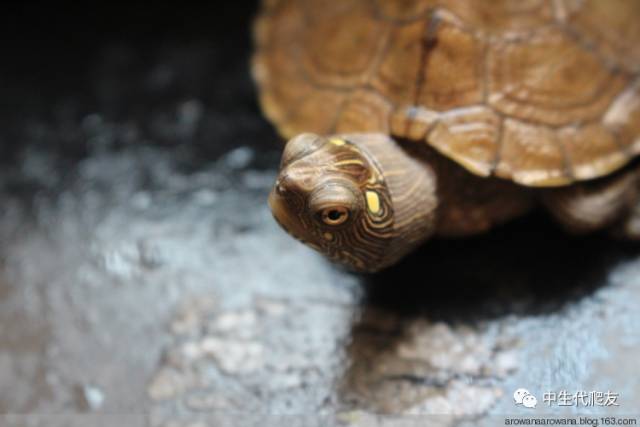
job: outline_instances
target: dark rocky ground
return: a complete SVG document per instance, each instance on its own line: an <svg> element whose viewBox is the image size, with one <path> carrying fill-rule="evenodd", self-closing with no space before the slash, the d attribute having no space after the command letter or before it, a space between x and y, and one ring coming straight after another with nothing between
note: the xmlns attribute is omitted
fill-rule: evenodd
<svg viewBox="0 0 640 427"><path fill-rule="evenodd" d="M250 20L254 4L188 9L175 5L127 10L123 15L107 6L93 6L73 16L61 9L27 4L2 15L2 63L0 67L0 410L0 425L263 426L503 425L505 415L586 414L640 417L640 310L640 250L603 237L567 238L543 217L531 216L480 239L433 242L395 268L370 278L343 272L285 235L271 218L265 199L278 162L279 139L258 110L248 68ZM618 407L559 407L541 403L544 391L612 391L620 394ZM514 406L511 394L523 386L540 399L536 410Z"/></svg>

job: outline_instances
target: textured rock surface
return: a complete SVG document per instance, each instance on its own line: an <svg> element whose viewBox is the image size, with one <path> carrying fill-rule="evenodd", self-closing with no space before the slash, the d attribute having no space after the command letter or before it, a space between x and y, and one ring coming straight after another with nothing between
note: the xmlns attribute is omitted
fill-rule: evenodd
<svg viewBox="0 0 640 427"><path fill-rule="evenodd" d="M633 414L640 405L639 354L640 251L597 236L585 239L567 238L543 218L530 217L477 240L433 242L393 270L374 277L353 276L334 267L284 234L272 220L265 201L278 161L277 137L257 109L247 67L248 41L246 31L251 9L221 15L229 30L166 42L103 44L55 70L4 64L2 99L16 101L2 107L0 190L0 411L3 425L51 425L212 426L267 425L314 426L502 425L505 414L530 414L526 408L513 406L512 391L524 386L540 399L545 391L611 390L620 393L620 408L562 408L539 405L536 413L586 413ZM32 89L52 71L46 91ZM46 56L36 63L56 63ZM237 45L220 42L233 37Z"/></svg>

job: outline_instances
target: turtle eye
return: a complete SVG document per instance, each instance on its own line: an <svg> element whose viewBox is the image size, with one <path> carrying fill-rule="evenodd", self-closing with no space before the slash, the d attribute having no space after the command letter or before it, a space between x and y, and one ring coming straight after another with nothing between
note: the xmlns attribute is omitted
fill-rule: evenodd
<svg viewBox="0 0 640 427"><path fill-rule="evenodd" d="M320 217L323 223L330 226L335 226L340 225L346 222L349 218L349 209L342 207L330 207L322 210L320 214Z"/></svg>

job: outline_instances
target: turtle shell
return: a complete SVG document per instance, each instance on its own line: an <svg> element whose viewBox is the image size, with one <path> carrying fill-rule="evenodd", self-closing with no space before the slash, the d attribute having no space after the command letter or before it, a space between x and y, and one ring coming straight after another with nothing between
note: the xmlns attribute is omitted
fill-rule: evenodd
<svg viewBox="0 0 640 427"><path fill-rule="evenodd" d="M498 176L528 186L559 186L603 176L623 167L640 152L640 24L640 0L265 0L255 26L256 52L253 59L253 72L260 89L260 101L266 114L286 138L305 131L326 134L353 132L380 132L408 140L425 142L478 176Z"/></svg>

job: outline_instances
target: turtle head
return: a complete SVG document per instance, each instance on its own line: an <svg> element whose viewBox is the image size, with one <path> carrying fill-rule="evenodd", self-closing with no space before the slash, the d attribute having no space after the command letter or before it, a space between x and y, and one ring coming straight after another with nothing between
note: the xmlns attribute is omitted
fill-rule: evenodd
<svg viewBox="0 0 640 427"><path fill-rule="evenodd" d="M414 182L427 179L424 166L415 170L417 163L403 152L402 159L410 164L397 163L399 152L391 156L379 149L402 150L386 136L361 134L326 138L311 134L302 134L289 141L283 153L280 172L269 198L271 209L277 222L294 237L332 259L356 271L373 272L393 263L431 234L434 228L435 194L435 182L432 178L415 188L407 188L407 177ZM383 167L385 163L396 166L407 166L407 170L395 170L385 176ZM414 209L413 219L406 221L407 215ZM430 188L423 194L419 193L425 185ZM394 204L394 192L399 203ZM418 175L406 177L407 173ZM426 198L430 200L419 206Z"/></svg>

